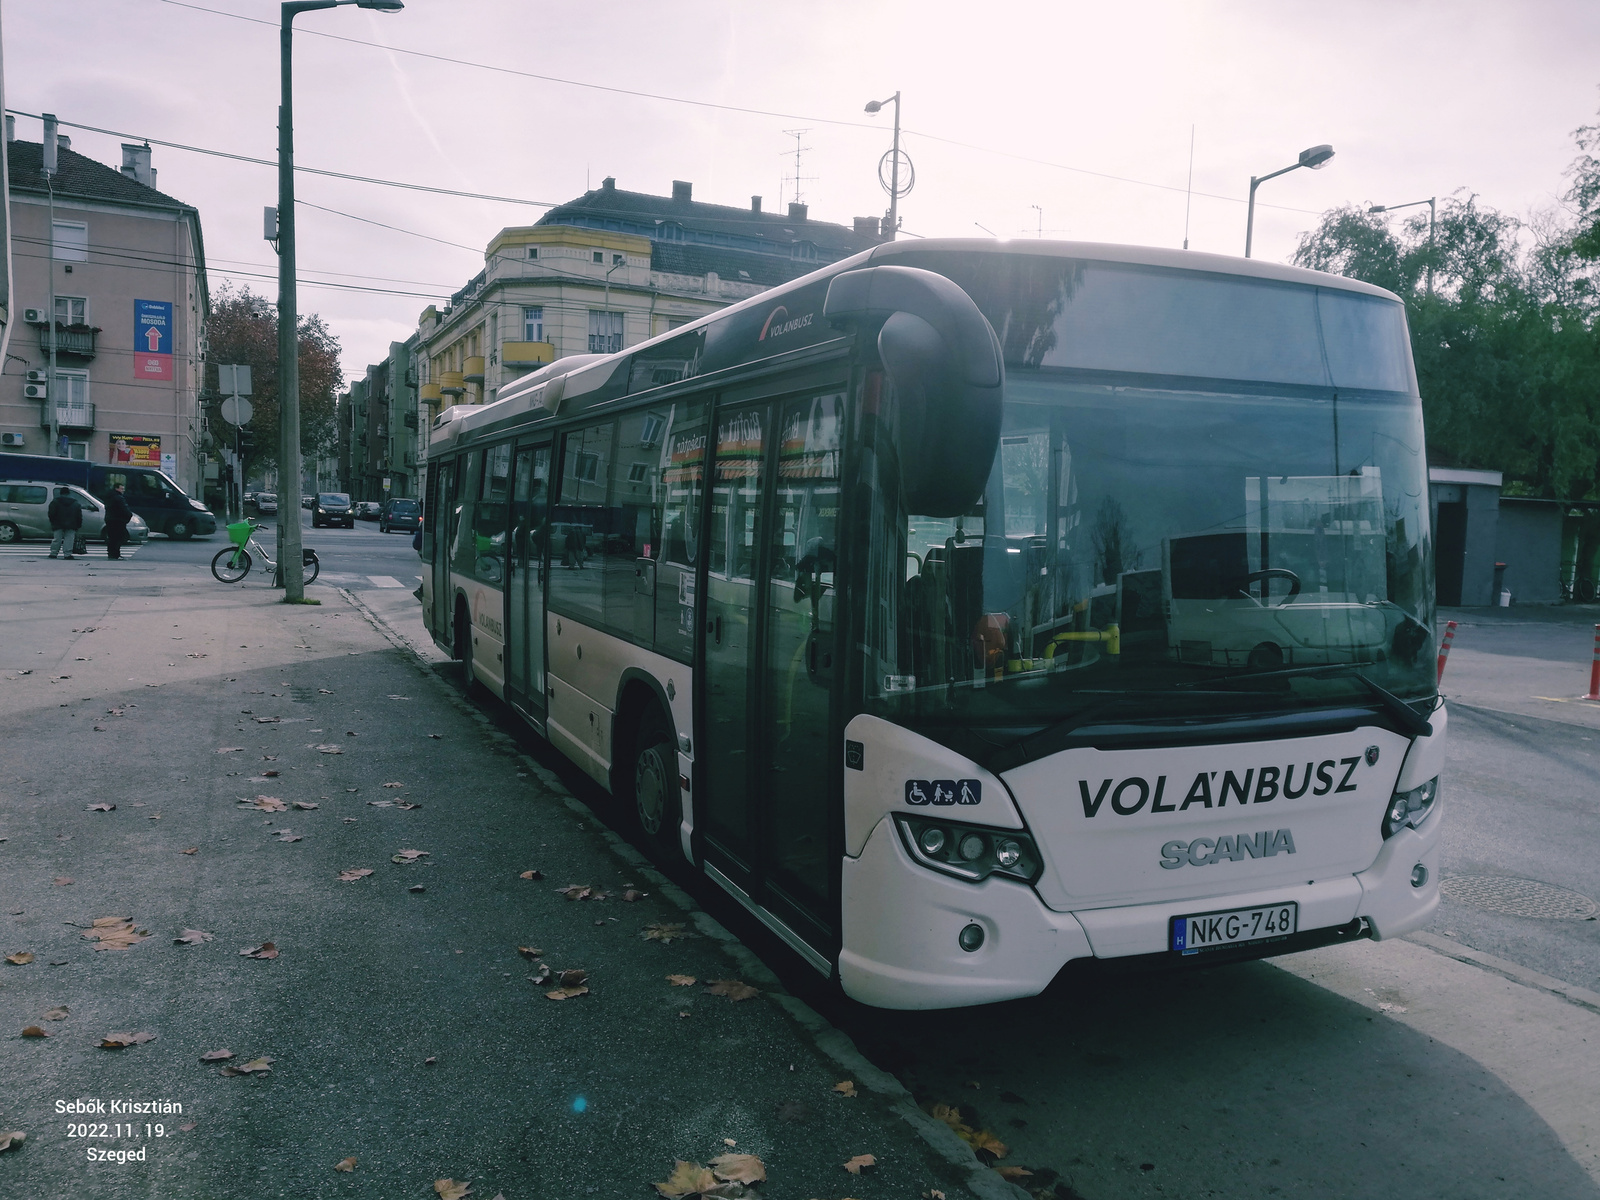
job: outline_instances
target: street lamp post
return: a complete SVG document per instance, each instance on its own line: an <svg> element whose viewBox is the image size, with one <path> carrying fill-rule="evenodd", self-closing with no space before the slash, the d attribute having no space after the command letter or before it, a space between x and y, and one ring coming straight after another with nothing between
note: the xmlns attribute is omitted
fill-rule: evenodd
<svg viewBox="0 0 1600 1200"><path fill-rule="evenodd" d="M302 483L301 476L294 181L293 174L292 69L292 20L300 13L351 4L380 11L394 12L403 9L403 0L286 0L281 6L281 94L279 118L279 196L278 211L279 293L279 476L280 510L277 533L278 575L289 602L303 601L302 546L298 501ZM285 508L293 500L295 508Z"/></svg>
<svg viewBox="0 0 1600 1200"><path fill-rule="evenodd" d="M900 146L900 105L901 95L898 91L885 101L872 101L865 104L864 112L874 114L880 111L884 105L892 101L894 105L894 126L891 158L890 207L888 217L889 228L884 240L894 240L897 234L898 220L897 207L900 194L899 181Z"/></svg>
<svg viewBox="0 0 1600 1200"><path fill-rule="evenodd" d="M1253 220L1256 192L1261 183L1299 168L1318 169L1334 156L1334 151L1331 145L1324 144L1308 148L1301 152L1296 163L1289 166L1262 176L1252 176L1250 181L1245 258L1251 258L1253 237Z"/></svg>
<svg viewBox="0 0 1600 1200"><path fill-rule="evenodd" d="M1428 244L1429 242L1429 255L1427 269L1426 294L1431 300L1433 280L1435 237L1436 196L1423 200L1390 206L1376 205L1372 206L1366 211L1370 214L1380 214L1395 211L1399 209L1427 204L1430 210Z"/></svg>

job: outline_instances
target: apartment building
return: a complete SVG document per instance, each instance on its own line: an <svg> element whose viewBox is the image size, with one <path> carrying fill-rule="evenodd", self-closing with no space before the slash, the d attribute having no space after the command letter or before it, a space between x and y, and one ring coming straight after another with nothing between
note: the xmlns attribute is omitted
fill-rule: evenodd
<svg viewBox="0 0 1600 1200"><path fill-rule="evenodd" d="M403 342L392 342L385 360L368 366L365 377L352 383L349 392L338 398L338 467L344 490L354 499L380 501L393 497L415 497L420 494L419 481L425 438L419 439L417 371L412 363L417 340L415 335Z"/></svg>
<svg viewBox="0 0 1600 1200"><path fill-rule="evenodd" d="M59 137L57 175L45 179L43 144L13 139L14 119L7 117L14 323L0 382L0 441L9 452L57 453L99 462L126 462L163 468L189 495L203 494L202 417L198 401L203 378L204 332L210 305L198 210L157 190L149 145L123 144L120 170L74 152L67 137ZM56 378L48 379L48 352L53 331L57 347ZM49 445L53 404L60 445Z"/></svg>
<svg viewBox="0 0 1600 1200"><path fill-rule="evenodd" d="M857 217L852 227L810 219L806 204L791 203L785 213L764 212L759 195L745 208L694 201L691 182L673 181L670 197L624 191L608 176L600 187L553 209L534 225L503 229L486 247L484 269L441 308L431 305L420 315L415 358L423 430L442 406L492 402L501 387L533 369L570 354L615 352L879 243L878 219Z"/></svg>

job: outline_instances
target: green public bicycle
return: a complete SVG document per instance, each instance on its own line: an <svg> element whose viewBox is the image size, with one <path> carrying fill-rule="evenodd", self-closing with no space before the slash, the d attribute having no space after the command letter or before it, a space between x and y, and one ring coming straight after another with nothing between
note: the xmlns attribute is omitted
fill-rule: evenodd
<svg viewBox="0 0 1600 1200"><path fill-rule="evenodd" d="M247 520L227 525L227 531L233 546L219 551L211 561L211 570L216 579L225 583L241 582L249 573L254 562L248 549L252 546L267 568L276 570L278 564L252 534L263 525L258 520ZM320 564L315 550L307 548L302 550L303 584L310 584L318 577Z"/></svg>

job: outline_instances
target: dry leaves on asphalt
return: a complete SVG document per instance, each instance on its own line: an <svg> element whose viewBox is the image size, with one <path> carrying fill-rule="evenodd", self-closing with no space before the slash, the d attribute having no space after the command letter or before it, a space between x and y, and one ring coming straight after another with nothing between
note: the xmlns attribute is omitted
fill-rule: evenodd
<svg viewBox="0 0 1600 1200"><path fill-rule="evenodd" d="M0 1131L0 1153L20 1146L26 1137L26 1133L21 1131Z"/></svg>
<svg viewBox="0 0 1600 1200"><path fill-rule="evenodd" d="M115 1032L103 1036L98 1048L111 1049L120 1049L154 1040L157 1036L148 1032L130 1033Z"/></svg>
<svg viewBox="0 0 1600 1200"><path fill-rule="evenodd" d="M42 1027L37 1025L31 1025L24 1028L21 1032L21 1036L25 1038L46 1038L52 1036L50 1032Z"/></svg>
<svg viewBox="0 0 1600 1200"><path fill-rule="evenodd" d="M677 987L693 986L697 981L696 977L691 975L679 974L670 974L666 977L670 985Z"/></svg>
<svg viewBox="0 0 1600 1200"><path fill-rule="evenodd" d="M411 811L421 809L422 805L418 803L396 802L394 806L398 809L405 811Z"/></svg>
<svg viewBox="0 0 1600 1200"><path fill-rule="evenodd" d="M274 831L274 835L283 843L297 842L303 839L303 835L296 834L291 830L286 828Z"/></svg>
<svg viewBox="0 0 1600 1200"><path fill-rule="evenodd" d="M384 788L388 788L392 789L401 788L405 785L400 782L387 782L381 785Z"/></svg>
<svg viewBox="0 0 1600 1200"><path fill-rule="evenodd" d="M876 1167L876 1160L873 1154L862 1154L854 1156L843 1164L844 1169L850 1173L859 1175L864 1172L870 1171Z"/></svg>
<svg viewBox="0 0 1600 1200"><path fill-rule="evenodd" d="M836 1084L832 1090L844 1096L855 1098L858 1094L857 1090L852 1080L845 1080Z"/></svg>
<svg viewBox="0 0 1600 1200"><path fill-rule="evenodd" d="M53 886L68 886L75 882L72 877L61 876L53 878Z"/></svg>
<svg viewBox="0 0 1600 1200"><path fill-rule="evenodd" d="M676 1159L672 1173L667 1181L653 1183L660 1196L673 1200L695 1196L700 1196L717 1187L718 1181L710 1170L702 1165Z"/></svg>
<svg viewBox="0 0 1600 1200"><path fill-rule="evenodd" d="M542 871L534 869L525 871L520 873L519 878L526 880L542 880L544 876Z"/></svg>
<svg viewBox="0 0 1600 1200"><path fill-rule="evenodd" d="M299 810L315 810L320 807L316 802L294 801L292 807Z"/></svg>
<svg viewBox="0 0 1600 1200"><path fill-rule="evenodd" d="M348 1173L353 1172L357 1164L357 1159L353 1156L342 1159L334 1165L333 1170L344 1173Z"/></svg>
<svg viewBox="0 0 1600 1200"><path fill-rule="evenodd" d="M653 923L644 927L640 936L646 940L655 940L664 944L680 939L696 936L686 931L683 923Z"/></svg>
<svg viewBox="0 0 1600 1200"><path fill-rule="evenodd" d="M543 954L542 949L534 947L524 946L518 946L517 951L520 955L531 960L540 958Z"/></svg>
<svg viewBox="0 0 1600 1200"><path fill-rule="evenodd" d="M241 949L240 955L257 959L276 959L279 955L279 951L273 942L267 941L256 947Z"/></svg>
<svg viewBox="0 0 1600 1200"><path fill-rule="evenodd" d="M11 954L6 957L5 961L14 965L26 965L34 961L34 954L28 950Z"/></svg>
<svg viewBox="0 0 1600 1200"><path fill-rule="evenodd" d="M366 802L368 806L377 807L394 807L394 801L384 800Z"/></svg>
<svg viewBox="0 0 1600 1200"><path fill-rule="evenodd" d="M115 810L116 806L115 803L97 803L86 806L86 811L96 811L107 812Z"/></svg>
<svg viewBox="0 0 1600 1200"><path fill-rule="evenodd" d="M570 969L561 971L557 978L560 986L546 994L548 999L560 1001L584 995L589 993L587 971L582 969Z"/></svg>
<svg viewBox="0 0 1600 1200"><path fill-rule="evenodd" d="M184 929L174 940L174 944L187 945L199 945L213 940L213 935L209 933L195 929Z"/></svg>
<svg viewBox="0 0 1600 1200"><path fill-rule="evenodd" d="M604 893L596 893L590 885L584 884L570 884L556 889L557 893L572 901L582 901L590 898L599 899L604 899Z"/></svg>
<svg viewBox="0 0 1600 1200"><path fill-rule="evenodd" d="M234 1052L224 1048L203 1053L199 1058L199 1061L206 1062L224 1061L235 1057Z"/></svg>
<svg viewBox="0 0 1600 1200"><path fill-rule="evenodd" d="M724 996L735 1002L746 1000L754 997L760 994L759 990L750 985L738 980L711 980L704 990L708 994Z"/></svg>
<svg viewBox="0 0 1600 1200"><path fill-rule="evenodd" d="M627 888L621 894L621 899L626 902L632 902L636 901L647 894L631 888Z"/></svg>
<svg viewBox="0 0 1600 1200"><path fill-rule="evenodd" d="M1004 1179L1010 1182L1016 1183L1021 1179L1032 1176L1034 1172L1019 1166L991 1168Z"/></svg>
<svg viewBox="0 0 1600 1200"><path fill-rule="evenodd" d="M219 748L216 752L219 754L242 752L246 749L243 747L225 747L223 748Z"/></svg>
<svg viewBox="0 0 1600 1200"><path fill-rule="evenodd" d="M253 799L242 799L238 802L240 806L251 809L266 812L276 812L287 811L287 804L280 798L262 795L258 795Z"/></svg>
<svg viewBox="0 0 1600 1200"><path fill-rule="evenodd" d="M392 856L391 861L398 864L407 864L414 863L422 857L430 856L430 852L421 851L412 849L402 849Z"/></svg>
<svg viewBox="0 0 1600 1200"><path fill-rule="evenodd" d="M191 847L183 850L182 853L186 855L195 855L198 851L198 847Z"/></svg>
<svg viewBox="0 0 1600 1200"><path fill-rule="evenodd" d="M231 1065L223 1067L219 1073L225 1076L233 1076L271 1073L271 1064L277 1061L271 1056L262 1056L235 1067Z"/></svg>
<svg viewBox="0 0 1600 1200"><path fill-rule="evenodd" d="M262 771L261 772L261 778L272 778L279 777L281 773L278 769L267 769Z"/></svg>
<svg viewBox="0 0 1600 1200"><path fill-rule="evenodd" d="M93 920L91 928L83 932L84 937L97 940L98 944L93 947L94 951L113 950L124 950L150 936L149 930L135 929L135 923L128 917L104 917Z"/></svg>
<svg viewBox="0 0 1600 1200"><path fill-rule="evenodd" d="M66 1019L70 1012L69 1006L61 1005L47 1010L43 1015L43 1019L54 1022L58 1022Z"/></svg>
<svg viewBox="0 0 1600 1200"><path fill-rule="evenodd" d="M313 749L323 754L343 754L343 747L336 744L312 744L307 747Z"/></svg>
<svg viewBox="0 0 1600 1200"><path fill-rule="evenodd" d="M341 871L338 876L339 881L348 882L352 882L373 874L374 870L365 868L354 868Z"/></svg>
<svg viewBox="0 0 1600 1200"><path fill-rule="evenodd" d="M766 1181L765 1167L759 1157L751 1154L725 1154L711 1160L708 1165L720 1181L749 1185Z"/></svg>
<svg viewBox="0 0 1600 1200"><path fill-rule="evenodd" d="M459 1200L471 1194L471 1187L466 1181L458 1182L448 1178L435 1180L434 1187L440 1200Z"/></svg>
<svg viewBox="0 0 1600 1200"><path fill-rule="evenodd" d="M930 1110L930 1115L948 1125L961 1139L969 1144L975 1151L997 1160L1007 1157L1010 1149L988 1130L974 1130L964 1119L958 1107L935 1103Z"/></svg>

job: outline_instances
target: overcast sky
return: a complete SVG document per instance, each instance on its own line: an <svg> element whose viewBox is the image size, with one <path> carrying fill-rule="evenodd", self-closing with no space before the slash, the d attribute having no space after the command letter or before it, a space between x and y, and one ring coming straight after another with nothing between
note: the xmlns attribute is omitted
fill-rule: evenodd
<svg viewBox="0 0 1600 1200"><path fill-rule="evenodd" d="M1283 261L1323 210L1343 204L1396 204L1462 190L1522 218L1557 204L1574 151L1571 132L1600 109L1600 5L1590 0L1266 3L860 0L534 3L529 0L411 0L393 16L348 8L302 15L296 23L296 152L299 165L543 203L565 202L612 174L621 188L666 195L674 178L692 181L695 199L743 206L759 193L769 211L795 198L794 130L801 130L800 194L815 218L843 222L886 210L876 163L889 144L892 115L865 116L863 103L902 91L904 145L916 165L916 185L901 207L905 231L926 236L1036 236L1181 247L1225 253L1242 254L1249 177L1293 163L1302 147L1331 142L1337 156L1320 171L1296 171L1261 186L1254 254ZM276 152L279 4L257 0L2 0L7 107L127 134L273 160ZM300 308L322 314L341 343L351 377L412 331L421 308L458 288L483 267L483 247L500 228L534 223L544 207L446 196L300 174ZM214 292L230 281L275 298L276 257L261 237L261 207L277 202L275 169L156 145L160 189L200 209ZM67 128L76 150L117 166L122 138ZM40 122L19 115L18 137L38 141ZM1193 128L1193 200L1186 198Z"/></svg>

